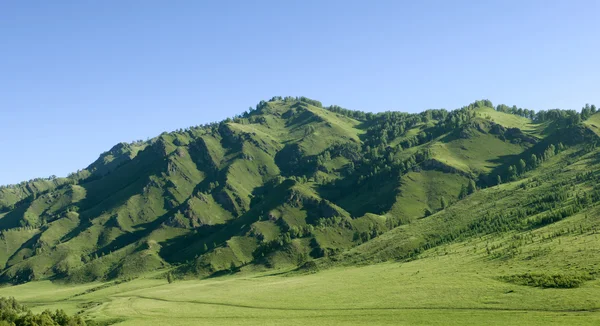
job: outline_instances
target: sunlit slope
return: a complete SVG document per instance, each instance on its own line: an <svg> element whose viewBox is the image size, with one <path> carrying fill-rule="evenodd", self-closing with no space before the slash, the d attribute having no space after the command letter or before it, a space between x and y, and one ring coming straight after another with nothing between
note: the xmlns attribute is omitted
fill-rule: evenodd
<svg viewBox="0 0 600 326"><path fill-rule="evenodd" d="M591 161L580 173L596 170L591 156L599 137L590 130L597 116L558 111L538 113L499 105L495 110L489 101L478 101L455 111L429 110L419 113L382 112L377 114L347 110L336 106L324 107L320 102L306 98L274 98L239 116L221 122L164 133L150 140L116 145L87 168L64 178L37 179L0 189L1 279L5 282L18 283L48 279L82 282L135 278L152 271L172 267L174 275L201 277L221 275L234 271L259 272L271 269L291 269L343 260L352 253L352 261L373 261L417 255L422 250L455 239L454 231L461 232L487 213L508 211L519 205L534 205L520 201L555 183L556 177L537 182L542 184L522 190L515 182L551 171L560 175L565 165ZM511 189L504 204L493 191L498 183ZM486 193L481 205L471 201ZM502 203L497 209L486 206L492 202ZM520 190L520 198L511 195Z"/></svg>
<svg viewBox="0 0 600 326"><path fill-rule="evenodd" d="M285 148L300 159L318 154L335 144L350 142L360 145L360 122L346 116L325 110L316 102L288 101L272 101L247 118L224 122L217 125L161 135L149 141L118 145L104 154L87 169L67 179L42 180L19 187L3 190L6 207L0 222L7 233L4 279L19 282L57 276L79 281L87 281L101 278L128 277L181 260L189 261L205 254L197 263L207 262L208 273L252 262L263 240L275 241L292 226L301 234L307 230L307 219L314 224L321 213L303 213L296 220L287 218L287 222L268 221L269 211L296 209L305 212L313 209L317 212L335 204L319 204L322 200L312 187L277 185L285 179L276 179L282 174L295 174L295 166L285 159ZM304 240L298 244L298 254L306 258L312 250L324 251ZM285 265L296 264L299 257L273 258ZM274 191L279 188L287 192L301 194L294 198L285 198ZM327 246L329 236L316 234L317 242ZM344 238L345 247L353 245L352 231L348 231L351 239ZM340 217L349 218L349 214L337 207ZM253 207L258 198L266 199L257 207ZM136 261L139 266L134 268L129 261ZM21 201L17 208L7 207ZM23 202L21 198L36 194ZM333 164L333 170L343 167ZM145 253L137 258L138 251Z"/></svg>
<svg viewBox="0 0 600 326"><path fill-rule="evenodd" d="M596 201L598 194L596 181L600 175L600 167L596 158L599 152L593 151L566 165L564 160L576 153L577 149L564 151L542 163L537 169L524 174L522 180L480 190L430 216L396 228L343 254L340 260L349 263L365 261L381 261L414 258L429 249L448 243L463 241L480 243L473 245L475 252L484 251L489 260L504 264L509 262L522 271L541 268L554 273L570 272L596 275L600 261L592 254L599 244L596 231L600 226ZM563 247L563 242L569 242L568 247ZM493 235L484 241L481 237ZM412 194L420 193L413 189Z"/></svg>
<svg viewBox="0 0 600 326"><path fill-rule="evenodd" d="M596 114L591 115L584 123L587 127L595 133L599 135L600 135L600 113L596 113Z"/></svg>
<svg viewBox="0 0 600 326"><path fill-rule="evenodd" d="M536 124L530 118L508 113L498 111L492 108L488 107L480 107L475 110L478 116L485 119L493 122L503 126L507 128L516 128L521 130L526 133L535 134L537 129Z"/></svg>

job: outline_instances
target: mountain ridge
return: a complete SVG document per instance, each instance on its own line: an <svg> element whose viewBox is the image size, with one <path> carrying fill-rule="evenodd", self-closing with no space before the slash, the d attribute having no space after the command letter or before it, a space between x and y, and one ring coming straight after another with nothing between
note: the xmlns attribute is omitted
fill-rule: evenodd
<svg viewBox="0 0 600 326"><path fill-rule="evenodd" d="M224 121L162 134L148 141L117 144L85 169L64 178L39 179L0 189L0 212L2 281L18 283L41 279L61 279L76 282L135 277L149 271L173 267L181 275L207 276L242 269L251 271L267 268L291 269L314 264L322 268L341 260L362 261L409 258L453 236L440 232L425 232L437 227L433 221L452 212L454 205L464 205L481 195L478 190L515 183L550 166L557 169L566 161L583 162L593 152L599 139L595 122L598 117L595 106L585 106L581 112L554 110L537 112L479 101L454 111L430 110L415 114L388 112L375 114L348 110L335 106L323 108L320 102L302 97L275 97L269 101L261 101L254 110ZM401 248L383 241L402 230L418 230L422 223L433 223L418 235L420 245L405 244ZM465 222L455 221L456 233L471 234L463 228ZM370 246L382 246L388 249L375 253L369 250ZM471 215L468 223L484 223ZM557 157L564 161L548 163ZM394 242L405 235L396 235Z"/></svg>

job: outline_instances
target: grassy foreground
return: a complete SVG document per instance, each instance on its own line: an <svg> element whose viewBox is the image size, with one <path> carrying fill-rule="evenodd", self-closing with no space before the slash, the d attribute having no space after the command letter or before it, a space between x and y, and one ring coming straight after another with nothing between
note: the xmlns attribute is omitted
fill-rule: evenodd
<svg viewBox="0 0 600 326"><path fill-rule="evenodd" d="M260 274L243 272L229 276L200 280L177 281L172 284L154 274L128 282L101 288L102 283L79 285L59 285L46 281L29 283L0 289L0 296L13 296L37 312L47 309L63 308L69 313L81 313L84 318L124 325L346 325L386 324L391 325L518 325L600 325L600 281L592 280L575 289L546 289L503 282L496 276L526 271L528 267L505 261L494 261L477 252L484 242L503 240L489 238L445 246L428 252L422 259L403 263L387 263L358 267L338 267L312 274ZM562 241L571 241L575 251L591 239L583 236Z"/></svg>

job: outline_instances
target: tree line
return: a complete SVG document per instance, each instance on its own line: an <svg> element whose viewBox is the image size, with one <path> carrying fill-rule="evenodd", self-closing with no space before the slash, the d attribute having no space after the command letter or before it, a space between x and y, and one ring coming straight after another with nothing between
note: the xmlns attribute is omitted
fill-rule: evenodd
<svg viewBox="0 0 600 326"><path fill-rule="evenodd" d="M34 314L25 306L16 301L14 298L6 298L2 297L0 300L0 326L90 326L97 325L97 323L93 321L85 321L79 316L70 316L60 309L53 312L49 310L46 310L38 314Z"/></svg>

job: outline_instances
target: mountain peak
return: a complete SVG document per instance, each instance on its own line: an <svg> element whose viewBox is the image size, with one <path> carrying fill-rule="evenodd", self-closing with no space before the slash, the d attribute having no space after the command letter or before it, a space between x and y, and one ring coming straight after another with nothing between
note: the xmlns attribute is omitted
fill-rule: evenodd
<svg viewBox="0 0 600 326"><path fill-rule="evenodd" d="M398 112L368 113L344 109L338 106L323 107L320 102L303 97L274 97L243 114L221 122L165 133L151 140L117 144L87 168L67 178L34 181L0 189L0 229L11 237L0 238L2 279L7 282L22 282L37 279L60 278L78 282L115 278L129 278L151 270L177 265L180 272L206 276L237 268L280 268L303 265L306 261L329 262L332 255L341 259L405 258L437 242L388 243L404 232L443 219L454 221L448 229L467 234L464 227L477 222L472 215L468 220L454 220L447 215L455 211L453 207L470 207L480 195L473 195L479 188L484 193L498 185L531 177L539 171L559 171L563 163L585 160L598 140L596 112L546 111L539 112L500 105L493 109L491 101L481 100L454 111L430 110L412 114ZM434 228L442 240L455 234ZM393 254L381 247L397 248Z"/></svg>

